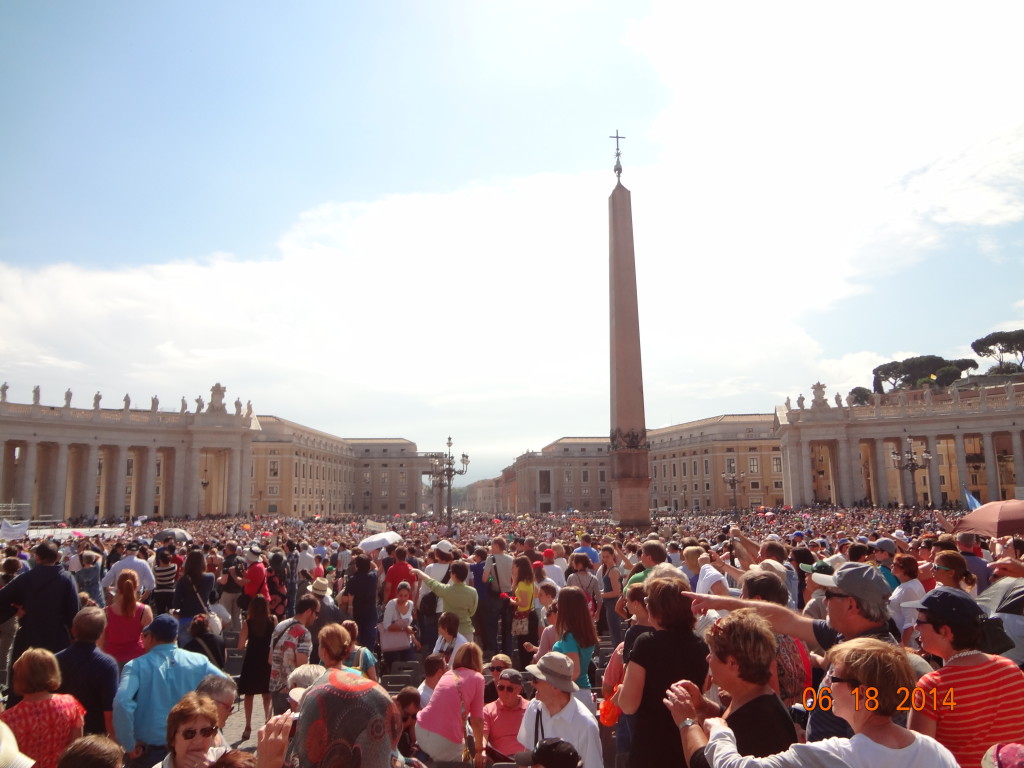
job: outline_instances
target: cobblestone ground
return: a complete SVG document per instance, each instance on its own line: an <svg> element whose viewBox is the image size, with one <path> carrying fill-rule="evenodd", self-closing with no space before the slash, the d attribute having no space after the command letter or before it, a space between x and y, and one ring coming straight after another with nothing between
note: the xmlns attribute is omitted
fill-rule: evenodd
<svg viewBox="0 0 1024 768"><path fill-rule="evenodd" d="M240 749L249 752L255 752L258 730L264 723L263 707L261 697L257 697L253 705L251 736L243 742L242 737L245 725L245 719L242 700L240 699L236 704L235 709L230 716L223 731L223 737L226 745L236 749Z"/></svg>

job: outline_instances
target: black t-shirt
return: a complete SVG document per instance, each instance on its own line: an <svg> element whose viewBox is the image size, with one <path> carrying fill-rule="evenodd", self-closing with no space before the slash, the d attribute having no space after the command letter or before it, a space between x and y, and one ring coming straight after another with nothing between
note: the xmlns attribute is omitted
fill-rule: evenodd
<svg viewBox="0 0 1024 768"><path fill-rule="evenodd" d="M221 586L221 591L228 593L240 593L243 588L233 580L232 576L236 575L231 569L240 564L240 556L236 553L234 554L225 556L222 566L222 572L229 574L227 583ZM241 577L245 569L240 569L237 575Z"/></svg>
<svg viewBox="0 0 1024 768"><path fill-rule="evenodd" d="M668 709L663 704L665 692L672 684L686 678L701 688L708 671L708 647L689 630L656 630L639 637L634 644L629 664L635 664L645 669L645 680L641 700L634 719L634 733L629 762L630 768L647 768L654 765L681 766L685 763L679 732Z"/></svg>
<svg viewBox="0 0 1024 768"><path fill-rule="evenodd" d="M743 756L764 757L786 751L797 739L795 727L787 709L775 693L760 696L752 700L725 718L729 726L735 732L738 754ZM691 756L689 768L710 768L702 749Z"/></svg>
<svg viewBox="0 0 1024 768"><path fill-rule="evenodd" d="M633 625L625 633L623 641L624 645L623 650L623 664L627 664L631 657L633 647L639 637L644 634L654 632L654 627L643 625Z"/></svg>

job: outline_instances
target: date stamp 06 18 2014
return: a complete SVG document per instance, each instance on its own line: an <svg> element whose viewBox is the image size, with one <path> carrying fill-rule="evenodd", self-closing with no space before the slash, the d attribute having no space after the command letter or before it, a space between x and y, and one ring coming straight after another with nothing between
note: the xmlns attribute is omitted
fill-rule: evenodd
<svg viewBox="0 0 1024 768"><path fill-rule="evenodd" d="M927 708L934 710L946 708L952 711L956 705L954 691L951 687L943 696L937 689L926 690L916 687L911 688L901 687L896 692L900 700L897 704L896 711L920 711ZM812 687L804 688L802 698L805 709L809 711L816 709L827 711L832 709L832 689L826 686L819 690ZM875 711L878 707L878 688L868 687L862 692L860 688L854 688L851 692L853 696L855 710Z"/></svg>

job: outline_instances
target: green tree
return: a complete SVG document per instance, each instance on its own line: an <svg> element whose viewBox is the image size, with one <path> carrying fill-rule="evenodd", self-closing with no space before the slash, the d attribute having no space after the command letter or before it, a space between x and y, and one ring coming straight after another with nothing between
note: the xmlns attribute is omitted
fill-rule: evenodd
<svg viewBox="0 0 1024 768"><path fill-rule="evenodd" d="M994 358L999 366L1006 362L1005 357L1010 356L1016 359L1008 362L1014 362L1020 367L1024 367L1024 329L1009 331L996 331L976 340L971 345L972 349L978 356Z"/></svg>
<svg viewBox="0 0 1024 768"><path fill-rule="evenodd" d="M870 401L872 391L864 387L857 386L850 390L849 395L853 404L858 405L867 405Z"/></svg>

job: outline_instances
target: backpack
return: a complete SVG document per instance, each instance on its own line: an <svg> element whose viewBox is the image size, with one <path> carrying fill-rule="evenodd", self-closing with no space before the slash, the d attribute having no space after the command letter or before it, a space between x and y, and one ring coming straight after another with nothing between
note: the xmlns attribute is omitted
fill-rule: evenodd
<svg viewBox="0 0 1024 768"><path fill-rule="evenodd" d="M438 602L438 597L433 591L429 591L421 600L420 605L420 609L421 613L429 615L436 615L438 612L437 606ZM449 565L448 569L440 583L449 583L450 575L451 566Z"/></svg>

